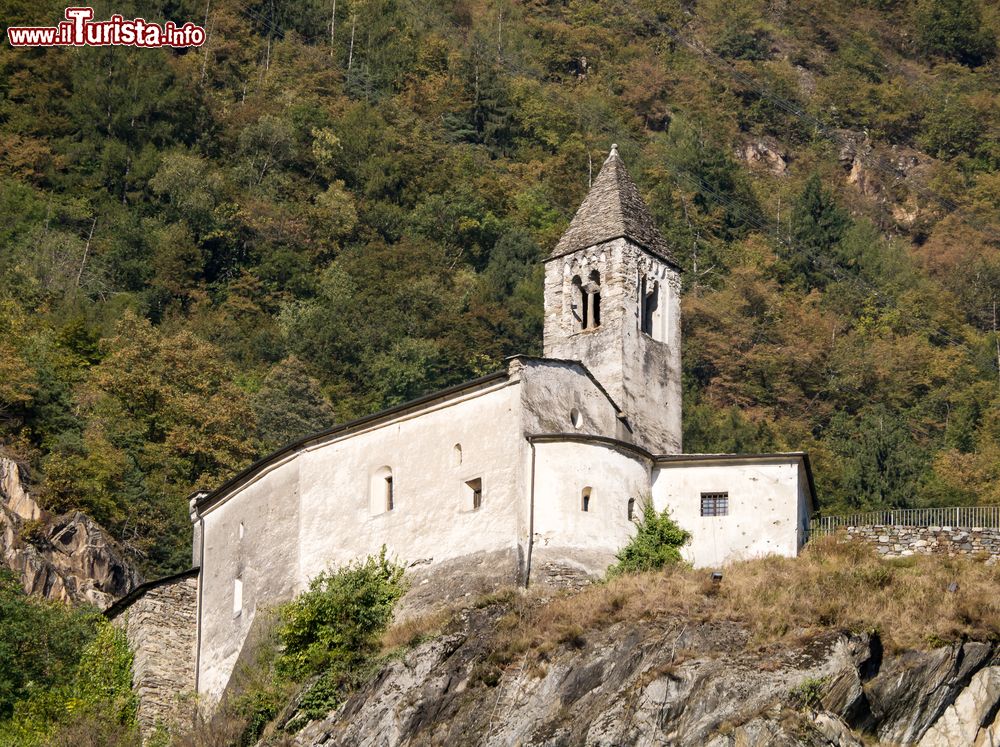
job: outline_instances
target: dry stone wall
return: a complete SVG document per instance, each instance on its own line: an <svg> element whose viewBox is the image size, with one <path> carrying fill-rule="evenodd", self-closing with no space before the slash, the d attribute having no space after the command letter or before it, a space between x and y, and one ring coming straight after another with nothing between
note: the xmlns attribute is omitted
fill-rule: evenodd
<svg viewBox="0 0 1000 747"><path fill-rule="evenodd" d="M874 525L866 526L847 527L843 530L849 537L873 546L883 557L894 558L916 555L940 554L950 556L987 556L992 563L1000 559L1000 529L990 528L963 528L944 526L901 526Z"/></svg>
<svg viewBox="0 0 1000 747"><path fill-rule="evenodd" d="M195 570L143 586L107 612L114 624L124 628L130 647L134 653L133 668L133 687L139 699L138 722L144 742L159 726L166 728L192 720L195 707L195 688L198 575Z"/></svg>

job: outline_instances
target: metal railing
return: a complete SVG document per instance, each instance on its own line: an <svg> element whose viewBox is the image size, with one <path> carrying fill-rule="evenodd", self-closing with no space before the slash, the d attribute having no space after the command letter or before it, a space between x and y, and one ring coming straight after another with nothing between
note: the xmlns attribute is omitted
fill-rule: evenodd
<svg viewBox="0 0 1000 747"><path fill-rule="evenodd" d="M920 527L933 526L969 529L976 528L1000 529L1000 506L963 506L956 507L884 510L846 515L816 517L810 521L810 535L815 536L832 533L839 528L869 526L909 526Z"/></svg>

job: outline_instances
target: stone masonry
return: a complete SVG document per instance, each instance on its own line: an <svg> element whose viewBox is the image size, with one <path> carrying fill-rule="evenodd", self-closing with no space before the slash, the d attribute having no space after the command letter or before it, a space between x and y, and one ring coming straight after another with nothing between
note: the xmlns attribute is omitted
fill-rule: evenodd
<svg viewBox="0 0 1000 747"><path fill-rule="evenodd" d="M850 537L875 547L880 555L887 558L896 558L917 555L940 554L950 556L989 556L989 562L996 562L1000 556L1000 529L990 528L961 528L946 526L906 526L872 525L847 527L842 530Z"/></svg>
<svg viewBox="0 0 1000 747"><path fill-rule="evenodd" d="M134 651L133 670L133 686L139 698L138 721L143 743L160 726L168 728L193 718L195 706L195 691L198 570L191 570L141 587L105 612L114 624L125 629L130 648Z"/></svg>

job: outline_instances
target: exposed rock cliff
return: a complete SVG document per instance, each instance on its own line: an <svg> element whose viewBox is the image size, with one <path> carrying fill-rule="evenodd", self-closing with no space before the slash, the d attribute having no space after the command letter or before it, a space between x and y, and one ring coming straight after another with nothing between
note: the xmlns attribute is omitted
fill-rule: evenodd
<svg viewBox="0 0 1000 747"><path fill-rule="evenodd" d="M553 650L532 649L499 666L489 642L503 613L494 607L465 612L449 633L412 649L404 658L394 661L327 719L308 725L291 739L295 745L712 745L836 745L843 747L873 743L928 746L1000 744L1000 651L995 644L971 642L931 650L884 656L878 637L833 632L809 638L796 645L748 646L748 632L736 623L673 621L631 621L581 635L570 634Z"/></svg>
<svg viewBox="0 0 1000 747"><path fill-rule="evenodd" d="M92 604L103 609L141 583L138 573L128 564L118 546L96 522L80 512L71 512L54 518L42 510L29 494L24 474L14 461L0 456L0 556L5 565L19 575L25 591L51 599Z"/></svg>

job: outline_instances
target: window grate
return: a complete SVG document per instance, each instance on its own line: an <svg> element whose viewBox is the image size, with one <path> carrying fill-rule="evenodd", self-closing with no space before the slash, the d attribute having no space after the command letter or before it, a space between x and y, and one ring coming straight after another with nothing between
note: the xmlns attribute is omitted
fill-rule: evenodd
<svg viewBox="0 0 1000 747"><path fill-rule="evenodd" d="M728 492L710 492L708 493L701 493L701 516L728 516L729 500Z"/></svg>

